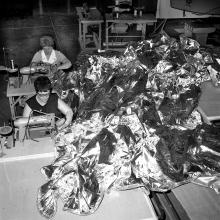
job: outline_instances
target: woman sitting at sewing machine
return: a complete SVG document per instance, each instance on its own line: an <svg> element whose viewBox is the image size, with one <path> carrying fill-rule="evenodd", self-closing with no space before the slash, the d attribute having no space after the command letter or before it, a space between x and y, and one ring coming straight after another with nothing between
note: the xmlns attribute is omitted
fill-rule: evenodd
<svg viewBox="0 0 220 220"><path fill-rule="evenodd" d="M53 113L55 114L56 119L61 119L56 122L58 129L61 129L66 127L72 122L73 112L71 108L64 102L60 99L56 93L52 93L52 86L50 81L48 77L46 76L39 76L34 82L34 86L37 94L27 100L24 109L23 113L23 117L37 116L37 115ZM63 114L65 117L65 119L60 117L62 117Z"/></svg>
<svg viewBox="0 0 220 220"><path fill-rule="evenodd" d="M57 50L54 49L54 41L52 37L50 36L42 36L40 39L40 45L42 49L36 52L33 57L31 63L29 67L24 67L20 69L20 73L26 75L33 73L40 72L46 74L49 78L53 76L53 72L54 73L59 70L65 70L69 69L72 65L71 61L61 52ZM26 82L28 78L24 76L24 82Z"/></svg>
<svg viewBox="0 0 220 220"><path fill-rule="evenodd" d="M57 71L58 70L62 70L69 69L71 66L72 65L70 60L62 53L59 51L54 49L54 41L52 37L48 36L44 36L40 38L40 45L42 48L42 49L35 53L33 57L31 62L31 66L34 67L38 65L39 63L43 63L56 66Z"/></svg>

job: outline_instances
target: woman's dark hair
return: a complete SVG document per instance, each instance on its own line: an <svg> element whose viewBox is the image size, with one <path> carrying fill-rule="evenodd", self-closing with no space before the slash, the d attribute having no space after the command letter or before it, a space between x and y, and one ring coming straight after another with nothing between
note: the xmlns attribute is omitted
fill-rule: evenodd
<svg viewBox="0 0 220 220"><path fill-rule="evenodd" d="M42 48L46 46L54 47L54 41L52 37L50 36L42 36L40 39L40 45Z"/></svg>
<svg viewBox="0 0 220 220"><path fill-rule="evenodd" d="M40 76L34 81L34 85L36 92L42 91L46 91L50 90L51 93L52 89L52 85L50 79L46 76Z"/></svg>

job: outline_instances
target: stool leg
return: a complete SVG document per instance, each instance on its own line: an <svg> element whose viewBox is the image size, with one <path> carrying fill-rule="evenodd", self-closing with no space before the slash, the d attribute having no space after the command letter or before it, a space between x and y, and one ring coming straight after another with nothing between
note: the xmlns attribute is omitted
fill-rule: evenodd
<svg viewBox="0 0 220 220"><path fill-rule="evenodd" d="M0 136L0 143L1 147L0 145L1 148L0 157L4 155L4 149L3 151L4 147L4 146L6 138L2 136Z"/></svg>
<svg viewBox="0 0 220 220"><path fill-rule="evenodd" d="M7 148L12 148L14 145L13 141L14 143L14 134L13 134L7 137Z"/></svg>
<svg viewBox="0 0 220 220"><path fill-rule="evenodd" d="M19 127L19 141L22 142L24 141L25 137L26 127Z"/></svg>

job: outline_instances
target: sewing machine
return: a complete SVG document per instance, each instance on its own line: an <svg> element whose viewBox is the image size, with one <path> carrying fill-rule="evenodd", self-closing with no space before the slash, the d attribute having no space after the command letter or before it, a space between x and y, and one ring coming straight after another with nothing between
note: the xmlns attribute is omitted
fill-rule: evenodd
<svg viewBox="0 0 220 220"><path fill-rule="evenodd" d="M119 15L120 13L129 12L132 10L132 1L130 0L115 0L115 4L116 5L112 6L112 9L113 17L117 19L119 18Z"/></svg>
<svg viewBox="0 0 220 220"><path fill-rule="evenodd" d="M55 129L55 116L52 112L51 114L40 115L38 116L24 117L19 118L14 121L14 125L17 129L18 127L19 137L19 141L22 142L24 141L25 137L30 138L30 132L32 131L36 132L37 130L38 132L40 131L45 133L47 131L51 131Z"/></svg>
<svg viewBox="0 0 220 220"><path fill-rule="evenodd" d="M55 65L48 64L40 62L40 63L37 64L37 66L29 66L23 67L20 69L20 73L22 77L22 84L29 83L33 83L34 80L39 76L44 75L49 77L50 79L57 70L57 66Z"/></svg>
<svg viewBox="0 0 220 220"><path fill-rule="evenodd" d="M27 75L39 73L37 74L47 74L45 75L53 73L57 71L57 66L55 65L45 63L41 62L36 66L29 66L23 67L20 69L20 73L23 75Z"/></svg>

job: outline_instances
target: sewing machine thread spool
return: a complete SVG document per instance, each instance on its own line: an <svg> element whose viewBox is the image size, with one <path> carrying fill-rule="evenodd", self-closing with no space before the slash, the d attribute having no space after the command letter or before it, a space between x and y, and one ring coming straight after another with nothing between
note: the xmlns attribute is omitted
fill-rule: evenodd
<svg viewBox="0 0 220 220"><path fill-rule="evenodd" d="M137 17L137 10L135 8L134 13L134 17Z"/></svg>
<svg viewBox="0 0 220 220"><path fill-rule="evenodd" d="M142 17L143 13L142 14L142 10L139 11L139 16Z"/></svg>
<svg viewBox="0 0 220 220"><path fill-rule="evenodd" d="M5 125L2 127L0 127L0 143L1 147L0 145L1 150L0 154L1 156L4 152L3 151L3 147L6 146L6 148L11 148L13 145L13 134L12 136L13 130L11 126L5 126ZM12 142L8 141L11 139L12 139Z"/></svg>
<svg viewBox="0 0 220 220"><path fill-rule="evenodd" d="M14 69L14 60L11 60L11 68Z"/></svg>

